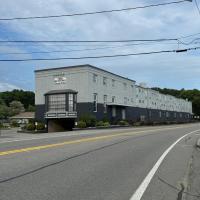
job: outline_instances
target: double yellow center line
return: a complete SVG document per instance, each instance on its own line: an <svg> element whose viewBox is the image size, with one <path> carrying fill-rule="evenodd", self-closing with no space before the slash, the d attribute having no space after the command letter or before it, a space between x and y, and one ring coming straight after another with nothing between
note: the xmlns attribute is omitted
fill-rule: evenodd
<svg viewBox="0 0 200 200"><path fill-rule="evenodd" d="M151 132L163 131L168 130L175 129L184 128L183 126L179 127L168 128L156 129L150 130L146 130L134 132L133 131L129 132L123 132L116 134L106 135L102 136L92 137L80 139L67 141L59 143L45 145L39 146L35 146L26 148L16 149L5 151L0 152L0 156L4 156L7 155L20 153L27 152L52 148L64 146L64 145L77 144L81 143L90 142L107 139L110 138L122 136L135 135L140 133Z"/></svg>

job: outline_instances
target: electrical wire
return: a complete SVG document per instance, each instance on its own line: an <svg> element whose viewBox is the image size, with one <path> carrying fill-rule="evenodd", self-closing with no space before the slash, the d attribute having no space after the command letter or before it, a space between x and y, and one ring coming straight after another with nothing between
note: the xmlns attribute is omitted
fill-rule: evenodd
<svg viewBox="0 0 200 200"><path fill-rule="evenodd" d="M176 41L179 39L175 38L162 38L158 39L136 39L118 40L9 40L5 41L0 40L0 43L120 43L137 42L155 42L172 41Z"/></svg>
<svg viewBox="0 0 200 200"><path fill-rule="evenodd" d="M107 13L118 12L134 10L139 9L143 9L153 7L164 6L173 4L177 4L185 2L190 0L182 0L178 1L174 1L163 3L156 4L152 4L144 6L132 7L128 8L116 9L108 10L96 11L81 13L63 14L59 15L55 15L41 16L23 17L5 18L0 18L0 21L4 21L21 20L39 19L50 18L54 18L67 17L82 16L89 15L100 14Z"/></svg>
<svg viewBox="0 0 200 200"><path fill-rule="evenodd" d="M199 6L197 2L197 0L194 0L196 6L199 13L200 16L200 10Z"/></svg>
<svg viewBox="0 0 200 200"><path fill-rule="evenodd" d="M62 50L46 51L41 51L25 52L8 52L0 53L0 55L18 55L35 54L43 54L54 53L58 53L75 52L90 51L103 50L108 49L112 49L124 47L128 47L140 45L150 45L153 43L138 43L134 44L129 44L121 45L109 46L94 48L77 49ZM163 43L166 44L178 44L176 43ZM161 44L159 43L158 43L159 45Z"/></svg>
<svg viewBox="0 0 200 200"><path fill-rule="evenodd" d="M0 62L16 62L33 61L41 61L58 60L73 60L90 59L95 59L106 58L123 57L131 56L148 55L153 54L170 53L176 53L189 51L194 50L200 49L200 47L195 47L191 48L175 50L170 50L156 51L148 52L136 53L122 54L110 55L94 56L76 57L69 57L51 58L39 58L21 59L11 59L13 60L7 59L0 59Z"/></svg>

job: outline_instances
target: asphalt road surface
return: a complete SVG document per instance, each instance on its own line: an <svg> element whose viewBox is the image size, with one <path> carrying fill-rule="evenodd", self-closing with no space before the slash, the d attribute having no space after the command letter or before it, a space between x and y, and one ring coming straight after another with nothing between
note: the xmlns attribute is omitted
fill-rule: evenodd
<svg viewBox="0 0 200 200"><path fill-rule="evenodd" d="M151 127L133 128L80 131L61 133L56 133L37 135L23 135L19 137L11 137L13 129L8 134L8 139L5 132L0 138L0 200L131 200L183 200L181 199L195 200L200 198L200 186L198 176L200 171L199 156L200 152L195 146L196 141L200 136L200 124L186 124L184 125L162 126Z"/></svg>

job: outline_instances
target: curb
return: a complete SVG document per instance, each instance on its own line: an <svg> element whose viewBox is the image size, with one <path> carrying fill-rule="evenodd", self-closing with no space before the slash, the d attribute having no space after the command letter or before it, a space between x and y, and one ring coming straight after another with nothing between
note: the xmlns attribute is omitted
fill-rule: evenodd
<svg viewBox="0 0 200 200"><path fill-rule="evenodd" d="M200 148L200 137L197 141L196 146L198 148Z"/></svg>

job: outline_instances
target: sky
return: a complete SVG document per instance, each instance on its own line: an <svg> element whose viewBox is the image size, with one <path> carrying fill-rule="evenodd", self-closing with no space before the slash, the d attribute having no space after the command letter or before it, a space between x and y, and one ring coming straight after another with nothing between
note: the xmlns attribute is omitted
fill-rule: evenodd
<svg viewBox="0 0 200 200"><path fill-rule="evenodd" d="M111 40L142 39L173 38L181 38L182 42L187 43L199 37L200 39L200 34L182 39L182 37L198 33L200 33L200 16L194 2L184 2L184 3L152 8L135 10L123 12L111 13L83 16L56 18L7 21L0 21L0 41L11 40ZM0 91L12 90L14 88L34 91L34 70L38 69L59 67L83 64L90 64L95 66L134 80L138 83L144 82L150 87L155 87L180 89L182 88L191 89L195 88L200 90L200 60L199 56L200 50L181 53L159 54L97 59L73 60L45 61L13 62L0 62ZM145 43L137 45L116 43L110 44L105 43L95 44L77 44L71 43L51 44L47 43L37 44L26 44L22 43L18 44L4 43L0 43L0 59L54 58L65 57L74 57L106 55L136 53L154 51L179 49L200 46L197 39L196 42L189 45L178 44L176 41L171 41L159 43ZM96 0L36 0L32 1L22 0L5 0L0 7L0 18L5 18L35 16L53 15L77 13L125 8L160 3L162 1L154 0L129 0L125 1L117 0L102 1ZM43 51L64 51L66 52L42 53L30 53ZM163 0L162 2L169 2L170 0ZM200 6L200 0L197 1Z"/></svg>

